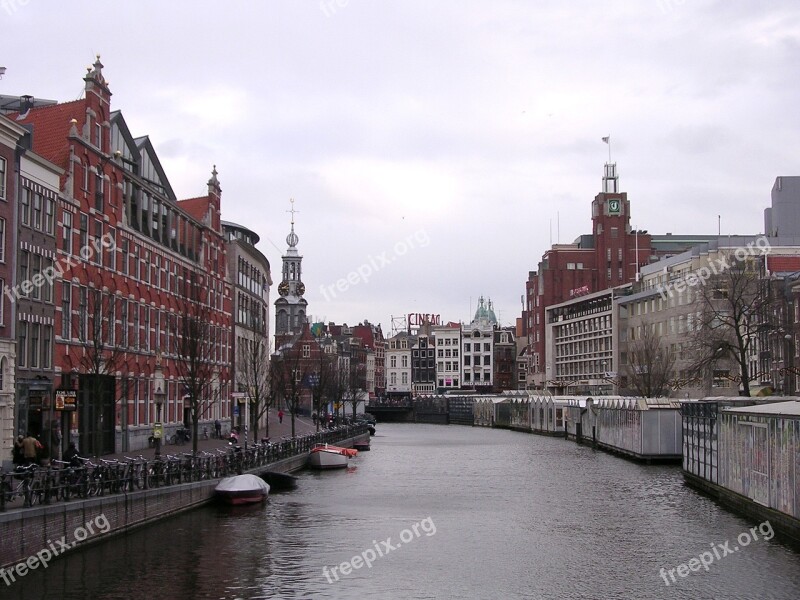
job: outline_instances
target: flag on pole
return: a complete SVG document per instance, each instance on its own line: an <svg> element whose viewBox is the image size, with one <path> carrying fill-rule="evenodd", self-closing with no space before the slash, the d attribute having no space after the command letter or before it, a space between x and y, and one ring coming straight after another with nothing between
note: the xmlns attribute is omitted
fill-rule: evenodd
<svg viewBox="0 0 800 600"><path fill-rule="evenodd" d="M601 138L603 142L607 143L608 145L610 138L610 136L606 136Z"/></svg>

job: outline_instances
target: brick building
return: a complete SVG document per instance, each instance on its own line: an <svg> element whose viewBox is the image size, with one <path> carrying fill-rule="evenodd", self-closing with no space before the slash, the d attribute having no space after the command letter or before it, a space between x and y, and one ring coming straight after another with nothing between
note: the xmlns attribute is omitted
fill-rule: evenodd
<svg viewBox="0 0 800 600"><path fill-rule="evenodd" d="M640 267L660 258L682 252L696 244L706 242L717 236L674 236L669 233L660 237L632 229L630 202L626 193L620 192L616 163L606 163L602 183L602 190L592 201L592 232L581 236L570 244L556 244L544 253L536 271L530 271L526 283L525 305L522 330L528 337L529 378L528 387L535 389L547 388L545 330L546 326L545 311L547 307L578 297L636 281Z"/></svg>
<svg viewBox="0 0 800 600"><path fill-rule="evenodd" d="M82 100L31 108L18 122L31 129L33 150L64 171L55 217L58 278L55 285L56 407L68 408L76 397L76 411L60 411L64 426L77 436L80 452L97 454L133 450L146 445L161 406L167 431L187 422L189 409L178 356L179 318L188 312L203 311L213 353L202 358L213 372L212 392L200 400L202 422L230 417L231 317L231 289L225 279L226 245L220 220L221 188L214 168L206 195L186 200L177 199L148 137L133 137L120 111L112 111L110 91L99 58L84 76L85 92ZM153 383L157 368L164 377L164 389L157 394Z"/></svg>

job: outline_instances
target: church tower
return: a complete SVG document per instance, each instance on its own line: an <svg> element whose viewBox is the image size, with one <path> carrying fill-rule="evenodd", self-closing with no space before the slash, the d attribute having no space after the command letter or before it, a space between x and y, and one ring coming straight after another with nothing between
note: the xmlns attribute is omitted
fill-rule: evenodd
<svg viewBox="0 0 800 600"><path fill-rule="evenodd" d="M294 199L290 200L292 207L290 211L292 215L291 222L291 230L286 239L288 247L286 253L282 258L282 279L278 287L279 298L275 302L275 325L276 349L280 347L286 340L296 334L300 334L306 321L307 309L307 302L303 297L305 289L301 276L302 272L302 258L297 249L299 239L294 230L294 216L297 211L294 208Z"/></svg>

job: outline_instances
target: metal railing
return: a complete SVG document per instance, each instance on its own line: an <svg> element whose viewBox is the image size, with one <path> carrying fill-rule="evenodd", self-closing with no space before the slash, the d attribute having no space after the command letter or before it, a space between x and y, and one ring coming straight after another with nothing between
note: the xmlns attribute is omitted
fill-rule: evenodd
<svg viewBox="0 0 800 600"><path fill-rule="evenodd" d="M22 508L43 504L130 492L186 483L218 479L269 465L281 460L309 452L316 444L334 443L369 432L365 424L338 427L296 438L285 438L280 441L251 444L246 448L234 446L212 452L202 451L195 454L165 455L159 460L148 460L143 457L127 457L123 460L113 459L82 459L82 466L74 466L58 460L48 467L17 467L13 472L0 472L0 512L5 511L8 504L18 508L17 500L22 499Z"/></svg>

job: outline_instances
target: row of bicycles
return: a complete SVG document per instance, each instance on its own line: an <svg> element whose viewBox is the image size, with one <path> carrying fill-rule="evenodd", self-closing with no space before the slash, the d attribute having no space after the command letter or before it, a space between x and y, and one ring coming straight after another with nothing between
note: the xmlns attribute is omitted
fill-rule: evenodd
<svg viewBox="0 0 800 600"><path fill-rule="evenodd" d="M319 443L333 443L359 433L363 426L343 426L338 428L297 438L284 438L279 441L264 440L246 447L230 444L213 452L166 454L157 460L149 460L142 456L111 459L74 457L70 462L54 460L48 468L32 465L15 467L13 471L0 473L0 511L5 510L7 505L18 505L18 499L24 507L134 491L164 486L221 478L268 465L277 461L308 451Z"/></svg>

